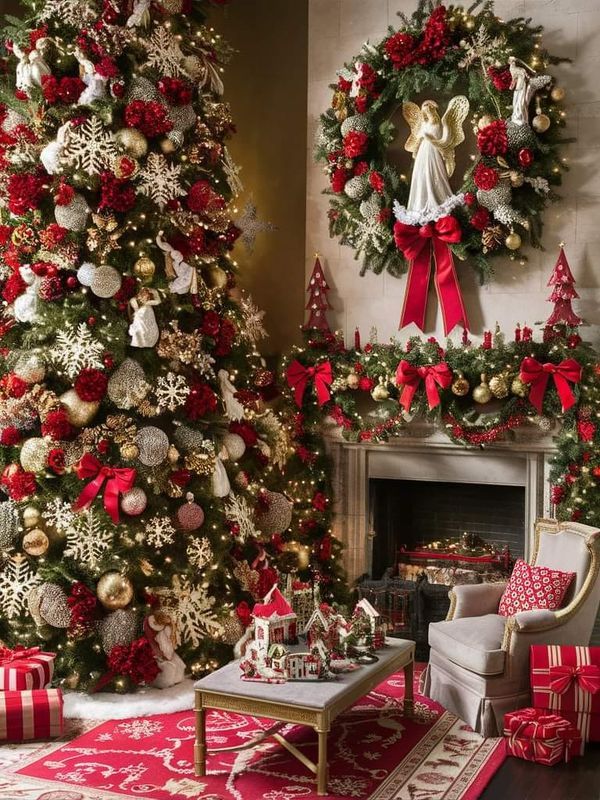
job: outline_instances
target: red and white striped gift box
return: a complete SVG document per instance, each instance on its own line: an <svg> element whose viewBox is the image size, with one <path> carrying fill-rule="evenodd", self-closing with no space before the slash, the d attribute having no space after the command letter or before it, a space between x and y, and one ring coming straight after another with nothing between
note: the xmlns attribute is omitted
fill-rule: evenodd
<svg viewBox="0 0 600 800"><path fill-rule="evenodd" d="M600 647L593 647L558 645L536 645L531 647L530 657L532 700L534 706L549 712L556 712L574 724L580 730L584 741L600 741Z"/></svg>
<svg viewBox="0 0 600 800"><path fill-rule="evenodd" d="M504 718L504 734L507 739L506 745L508 754L547 765L551 765L561 760L568 762L574 757L584 755L584 743L578 729L562 716L534 708L523 708L506 714Z"/></svg>
<svg viewBox="0 0 600 800"><path fill-rule="evenodd" d="M63 714L63 699L61 689L37 689L33 690L0 692L0 741L11 741L18 742L34 739L45 739L54 738L62 735L64 727Z"/></svg>
<svg viewBox="0 0 600 800"><path fill-rule="evenodd" d="M55 654L41 651L39 647L24 648L18 647L12 649L0 647L0 690L5 691L39 689L46 687L52 680L54 666Z"/></svg>

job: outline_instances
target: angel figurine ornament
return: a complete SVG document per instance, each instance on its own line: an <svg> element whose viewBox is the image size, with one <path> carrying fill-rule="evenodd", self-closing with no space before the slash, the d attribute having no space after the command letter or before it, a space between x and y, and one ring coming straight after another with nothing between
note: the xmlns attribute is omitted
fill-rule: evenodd
<svg viewBox="0 0 600 800"><path fill-rule="evenodd" d="M453 194L449 181L455 169L454 149L464 141L463 123L469 111L469 100L464 96L459 95L451 99L441 120L439 115L437 102L430 100L423 101L421 107L410 101L405 101L402 106L402 113L410 128L410 133L404 148L413 154L414 162L408 202L406 207L394 201L394 214L400 222L411 225L423 225L445 216L464 202L464 193Z"/></svg>
<svg viewBox="0 0 600 800"><path fill-rule="evenodd" d="M529 107L532 99L536 92L544 88L552 81L552 77L548 75L537 75L534 70L529 67L523 62L513 56L508 59L511 78L510 90L513 90L513 107L511 121L520 126L529 124Z"/></svg>

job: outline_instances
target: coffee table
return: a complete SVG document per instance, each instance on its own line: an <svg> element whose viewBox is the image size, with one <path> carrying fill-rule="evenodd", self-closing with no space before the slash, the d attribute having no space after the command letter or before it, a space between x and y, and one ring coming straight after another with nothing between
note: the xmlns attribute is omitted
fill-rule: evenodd
<svg viewBox="0 0 600 800"><path fill-rule="evenodd" d="M365 665L353 672L340 675L338 680L295 682L271 684L241 680L239 661L232 662L195 683L196 739L194 749L195 775L205 776L207 754L246 749L254 746L268 737L274 738L316 775L318 795L326 795L328 781L327 738L333 719L391 675L403 669L405 678L404 714L409 715L413 709L413 670L415 642L399 639L387 639L385 648L377 652L378 659L376 663ZM224 710L242 714L269 718L278 721L254 739L239 746L207 749L204 718L208 709ZM318 761L315 765L307 756L277 732L288 723L308 725L314 728L318 736Z"/></svg>

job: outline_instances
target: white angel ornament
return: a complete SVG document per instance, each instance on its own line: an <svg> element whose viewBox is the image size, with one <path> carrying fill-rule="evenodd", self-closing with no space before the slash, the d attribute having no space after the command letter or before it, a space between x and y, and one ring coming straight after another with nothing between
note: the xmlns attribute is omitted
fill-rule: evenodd
<svg viewBox="0 0 600 800"><path fill-rule="evenodd" d="M145 348L154 347L158 341L160 334L153 306L159 305L161 301L158 291L145 287L140 290L137 296L129 301L133 312L133 319L128 331L131 338L130 346L138 348Z"/></svg>
<svg viewBox="0 0 600 800"><path fill-rule="evenodd" d="M529 106L535 93L548 85L552 79L550 75L538 75L523 62L513 56L508 59L511 78L510 90L513 90L513 109L511 117L511 121L517 125L527 125L529 121Z"/></svg>
<svg viewBox="0 0 600 800"><path fill-rule="evenodd" d="M95 64L88 59L80 49L76 47L75 55L80 65L81 78L86 87L78 99L78 105L88 105L97 100L103 100L106 96L108 79L96 72Z"/></svg>
<svg viewBox="0 0 600 800"><path fill-rule="evenodd" d="M463 123L469 111L469 100L464 96L457 96L451 99L441 120L437 103L431 100L424 101L420 108L413 102L405 101L402 106L402 113L410 128L410 134L405 144L405 149L413 154L414 163L407 206L403 207L396 201L394 205L394 212L397 219L407 224L422 225L446 215L454 208L464 202L464 194L453 194L448 178L452 176L455 168L454 149L464 141Z"/></svg>
<svg viewBox="0 0 600 800"><path fill-rule="evenodd" d="M37 40L34 50L26 52L17 45L13 43L13 51L19 60L16 70L16 84L17 88L27 93L34 86L41 87L43 77L51 74L51 69L44 60L43 55L43 51L47 42L47 38L41 38Z"/></svg>
<svg viewBox="0 0 600 800"><path fill-rule="evenodd" d="M152 650L155 656L160 672L152 683L155 687L163 689L180 683L185 678L185 664L175 651L175 628L172 618L162 610L158 610L146 618L144 622L144 632L151 645Z"/></svg>

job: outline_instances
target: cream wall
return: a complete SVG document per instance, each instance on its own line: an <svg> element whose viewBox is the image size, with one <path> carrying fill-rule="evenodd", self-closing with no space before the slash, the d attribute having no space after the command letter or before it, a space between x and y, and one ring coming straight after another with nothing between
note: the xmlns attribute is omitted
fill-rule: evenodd
<svg viewBox="0 0 600 800"><path fill-rule="evenodd" d="M496 0L496 13L505 17L526 16L545 27L544 43L553 54L572 58L576 62L552 68L567 93L568 135L578 138L566 151L571 168L561 189L562 201L551 207L545 216L544 252L531 250L526 266L496 258L496 281L481 289L469 265L457 265L473 333L494 327L496 320L507 333L513 330L517 321L530 323L546 319L551 308L545 300L549 293L546 283L556 259L558 243L563 239L581 298L576 304L581 316L594 325L586 331L586 338L600 343L600 81L598 77L600 68L600 0ZM386 34L388 25L398 26L397 10L412 12L416 0L309 0L309 52L306 275L310 274L315 250L322 254L325 270L333 289L329 297L336 310L330 314L331 325L344 331L348 342L358 324L365 338L372 324L377 326L381 343L396 334L406 280L368 273L362 279L351 249L328 237L327 221L328 198L320 193L328 184L320 165L313 164L312 145L320 113L328 107L332 94L327 85L335 81L336 70L356 55L367 38L376 43ZM427 333L444 337L435 294L429 295ZM413 324L400 335L419 333Z"/></svg>

